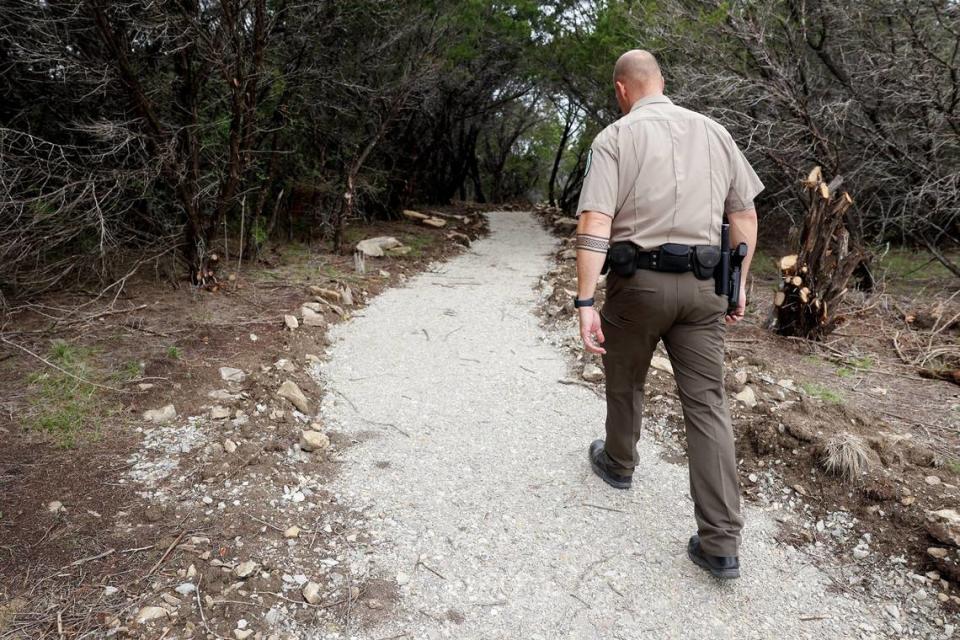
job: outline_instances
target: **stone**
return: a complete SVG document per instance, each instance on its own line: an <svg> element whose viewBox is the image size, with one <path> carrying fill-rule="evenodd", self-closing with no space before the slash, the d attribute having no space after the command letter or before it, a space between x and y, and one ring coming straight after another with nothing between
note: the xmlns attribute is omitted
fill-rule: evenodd
<svg viewBox="0 0 960 640"><path fill-rule="evenodd" d="M784 379L777 381L777 385L782 388L788 391L795 392L797 391L794 381L790 379Z"/></svg>
<svg viewBox="0 0 960 640"><path fill-rule="evenodd" d="M341 302L341 293L335 290L315 286L311 286L310 289L311 293L319 298L330 302L337 303Z"/></svg>
<svg viewBox="0 0 960 640"><path fill-rule="evenodd" d="M668 359L658 355L654 355L651 360L651 366L656 369L673 375L674 372L671 363Z"/></svg>
<svg viewBox="0 0 960 640"><path fill-rule="evenodd" d="M104 589L104 595L108 597L112 596L119 592L119 588L112 586L106 586Z"/></svg>
<svg viewBox="0 0 960 640"><path fill-rule="evenodd" d="M303 325L307 327L317 327L324 328L327 324L324 316L308 307L304 305L301 310L301 315L303 319Z"/></svg>
<svg viewBox="0 0 960 640"><path fill-rule="evenodd" d="M234 394L225 389L213 390L207 394L210 399L217 401L230 403L235 402L241 398L238 394Z"/></svg>
<svg viewBox="0 0 960 640"><path fill-rule="evenodd" d="M320 592L320 585L311 581L305 584L301 591L303 598L307 603L315 605L320 603L322 599Z"/></svg>
<svg viewBox="0 0 960 640"><path fill-rule="evenodd" d="M196 586L192 583L183 583L177 586L174 590L179 594L185 596L192 594L196 591Z"/></svg>
<svg viewBox="0 0 960 640"><path fill-rule="evenodd" d="M301 531L298 526L294 525L285 530L283 534L284 538L290 539L294 539L299 537Z"/></svg>
<svg viewBox="0 0 960 640"><path fill-rule="evenodd" d="M169 615L166 609L156 606L147 606L140 609L135 618L136 624L144 624L151 621L166 617Z"/></svg>
<svg viewBox="0 0 960 640"><path fill-rule="evenodd" d="M323 309L323 305L319 302L306 302L302 304L301 311L305 308L310 310L316 313L322 313Z"/></svg>
<svg viewBox="0 0 960 640"><path fill-rule="evenodd" d="M553 223L556 228L561 229L575 229L578 225L578 221L576 218L564 217L560 217Z"/></svg>
<svg viewBox="0 0 960 640"><path fill-rule="evenodd" d="M433 217L422 220L422 224L435 228L441 228L445 227L447 223L444 219L440 218Z"/></svg>
<svg viewBox="0 0 960 640"><path fill-rule="evenodd" d="M939 547L929 547L927 550L928 555L933 558L938 559L942 559L947 557L948 553L947 549Z"/></svg>
<svg viewBox="0 0 960 640"><path fill-rule="evenodd" d="M147 391L154 388L155 385L151 383L141 383L137 385L137 386L140 391Z"/></svg>
<svg viewBox="0 0 960 640"><path fill-rule="evenodd" d="M259 564L252 560L248 560L238 565L234 570L234 574L239 578L243 579L252 576L259 568Z"/></svg>
<svg viewBox="0 0 960 640"><path fill-rule="evenodd" d="M382 236L366 239L359 242L356 246L356 251L368 257L383 257L385 250L401 246L403 245L396 238L387 236Z"/></svg>
<svg viewBox="0 0 960 640"><path fill-rule="evenodd" d="M749 474L748 479L751 483L757 483L759 478L758 478L757 474L753 473Z"/></svg>
<svg viewBox="0 0 960 640"><path fill-rule="evenodd" d="M55 514L59 514L60 512L65 511L65 507L63 505L60 501L51 501L47 506L47 510L51 513Z"/></svg>
<svg viewBox="0 0 960 640"><path fill-rule="evenodd" d="M228 408L218 405L210 408L210 418L213 420L223 420L229 418L231 414L230 410Z"/></svg>
<svg viewBox="0 0 960 640"><path fill-rule="evenodd" d="M402 246L387 250L387 254L391 256L402 256L410 254L413 248L409 246Z"/></svg>
<svg viewBox="0 0 960 640"><path fill-rule="evenodd" d="M596 365L592 363L588 363L584 367L581 375L583 379L589 382L600 382L604 380L604 371Z"/></svg>
<svg viewBox="0 0 960 640"><path fill-rule="evenodd" d="M159 409L149 410L143 413L144 420L157 424L166 424L174 421L177 417L177 413L174 405L169 404Z"/></svg>
<svg viewBox="0 0 960 640"><path fill-rule="evenodd" d="M739 386L743 386L747 384L749 377L747 371L743 370L738 370L734 375L735 382Z"/></svg>
<svg viewBox="0 0 960 640"><path fill-rule="evenodd" d="M926 476L925 480L926 484L933 486L941 484L941 480L938 476L930 475L931 476Z"/></svg>
<svg viewBox="0 0 960 640"><path fill-rule="evenodd" d="M341 293L342 303L346 306L354 306L354 301L353 294L351 289L348 285L341 288Z"/></svg>
<svg viewBox="0 0 960 640"><path fill-rule="evenodd" d="M323 432L324 428L322 423L317 421L315 421L310 423L309 428L314 431Z"/></svg>
<svg viewBox="0 0 960 640"><path fill-rule="evenodd" d="M864 559L870 555L870 551L868 547L864 546L858 546L853 549L853 557L858 560Z"/></svg>
<svg viewBox="0 0 960 640"><path fill-rule="evenodd" d="M747 386L741 391L733 396L734 398L749 408L753 408L757 405L757 401L755 393L752 387Z"/></svg>
<svg viewBox="0 0 960 640"><path fill-rule="evenodd" d="M238 447L236 443L230 439L226 439L223 444L224 451L228 454L233 454L236 452Z"/></svg>
<svg viewBox="0 0 960 640"><path fill-rule="evenodd" d="M312 430L304 430L301 435L300 444L300 449L307 452L324 451L329 448L330 442L327 434Z"/></svg>
<svg viewBox="0 0 960 640"><path fill-rule="evenodd" d="M410 582L410 578L409 574L403 573L402 572L397 574L396 580L398 585L403 586Z"/></svg>
<svg viewBox="0 0 960 640"><path fill-rule="evenodd" d="M295 330L299 328L299 323L297 317L289 314L284 314L284 323L287 328L291 330Z"/></svg>
<svg viewBox="0 0 960 640"><path fill-rule="evenodd" d="M236 640L245 640L255 633L253 629L242 629L238 628L233 630L233 634Z"/></svg>
<svg viewBox="0 0 960 640"><path fill-rule="evenodd" d="M292 405L305 414L309 414L310 410L309 403L306 397L297 385L297 384L290 380L286 380L280 387L277 392L278 397L288 400Z"/></svg>
<svg viewBox="0 0 960 640"><path fill-rule="evenodd" d="M229 382L241 383L245 381L246 377L246 373L239 369L231 367L221 367L219 370L220 375L223 380Z"/></svg>
<svg viewBox="0 0 960 640"><path fill-rule="evenodd" d="M566 249L559 254L559 258L564 261L575 260L577 256L577 251L574 249Z"/></svg>
<svg viewBox="0 0 960 640"><path fill-rule="evenodd" d="M455 231L448 232L446 237L451 240L463 246L467 247L471 246L471 240L469 236L463 233Z"/></svg>
<svg viewBox="0 0 960 640"><path fill-rule="evenodd" d="M953 509L942 509L935 511L927 511L926 516L927 522L926 527L929 534L942 543L949 544L955 546L960 546L960 513Z"/></svg>
<svg viewBox="0 0 960 640"><path fill-rule="evenodd" d="M403 210L402 215L407 218L413 220L425 220L431 217L417 211L411 210Z"/></svg>

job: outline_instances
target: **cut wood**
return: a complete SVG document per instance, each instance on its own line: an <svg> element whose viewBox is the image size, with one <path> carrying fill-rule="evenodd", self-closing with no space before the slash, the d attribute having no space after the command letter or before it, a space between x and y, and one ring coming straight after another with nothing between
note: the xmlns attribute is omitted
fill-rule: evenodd
<svg viewBox="0 0 960 640"><path fill-rule="evenodd" d="M798 255L789 255L781 258L779 263L779 267L782 272L787 273L791 272L796 267Z"/></svg>
<svg viewBox="0 0 960 640"><path fill-rule="evenodd" d="M859 227L851 218L853 199L847 192L839 190L844 181L839 175L826 183L821 167L814 167L802 183L806 191L806 210L797 243L797 252L780 258L781 284L774 298L774 328L782 335L819 339L828 334L843 322L843 317L838 314L831 316L829 311L838 307L837 302L846 294L846 286L855 269L863 262L866 256L859 234Z"/></svg>

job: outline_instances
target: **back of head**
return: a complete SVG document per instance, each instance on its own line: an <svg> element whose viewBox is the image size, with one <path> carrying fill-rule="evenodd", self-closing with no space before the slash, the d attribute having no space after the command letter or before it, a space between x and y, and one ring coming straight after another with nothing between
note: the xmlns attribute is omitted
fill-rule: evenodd
<svg viewBox="0 0 960 640"><path fill-rule="evenodd" d="M617 60L614 71L614 81L621 83L633 92L643 94L660 93L663 88L663 77L658 63L654 55L645 50L635 49L625 53Z"/></svg>

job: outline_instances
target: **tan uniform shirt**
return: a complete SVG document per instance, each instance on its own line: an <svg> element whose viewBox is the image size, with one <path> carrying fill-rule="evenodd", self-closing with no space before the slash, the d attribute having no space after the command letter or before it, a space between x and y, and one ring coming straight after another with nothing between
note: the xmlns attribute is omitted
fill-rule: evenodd
<svg viewBox="0 0 960 640"><path fill-rule="evenodd" d="M753 208L753 199L764 187L749 163L724 127L705 116L675 105L664 95L655 95L639 100L629 113L602 131L592 144L577 212L593 211L613 217L611 242L631 241L645 249L655 248L665 243L719 245L723 214Z"/></svg>

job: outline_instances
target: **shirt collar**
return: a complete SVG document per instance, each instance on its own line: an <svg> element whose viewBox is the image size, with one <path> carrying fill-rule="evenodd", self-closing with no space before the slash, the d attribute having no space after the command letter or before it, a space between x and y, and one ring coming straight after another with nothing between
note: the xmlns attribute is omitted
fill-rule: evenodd
<svg viewBox="0 0 960 640"><path fill-rule="evenodd" d="M648 105L653 104L672 104L672 101L666 96L662 94L653 95L647 96L635 102L631 108L631 112Z"/></svg>

